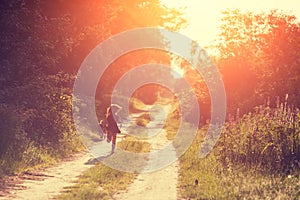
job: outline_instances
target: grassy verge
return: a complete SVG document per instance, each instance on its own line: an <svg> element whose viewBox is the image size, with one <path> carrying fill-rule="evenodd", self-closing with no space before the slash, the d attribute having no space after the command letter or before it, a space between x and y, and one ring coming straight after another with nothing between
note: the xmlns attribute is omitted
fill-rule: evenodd
<svg viewBox="0 0 300 200"><path fill-rule="evenodd" d="M29 109L22 106L0 105L0 178L11 175L19 174L25 171L31 171L39 168L43 168L51 165L59 161L68 156L83 150L83 146L76 134L76 130L71 117L71 107L65 105L65 102L52 107L48 103L45 113L37 109ZM55 106L63 107L66 109L60 110Z"/></svg>
<svg viewBox="0 0 300 200"><path fill-rule="evenodd" d="M106 166L101 163L99 163L91 168L81 175L79 179L75 185L68 188L65 188L65 192L56 198L59 199L66 200L99 199L112 199L112 196L118 191L126 189L130 183L132 183L137 174L128 173L120 171L110 168ZM126 139L118 143L118 146L124 150L138 153L143 152L150 152L150 147L149 143L134 140L132 137L127 137Z"/></svg>
<svg viewBox="0 0 300 200"><path fill-rule="evenodd" d="M3 155L0 160L0 178L2 178L9 175L13 175L20 174L27 171L32 171L43 168L48 167L58 162L67 157L68 154L73 155L83 150L84 148L79 141L77 147L74 146L72 150L63 152L58 152L52 149L42 148L44 147L39 147L35 144L29 142L23 150L17 151L19 150L14 151L12 150Z"/></svg>
<svg viewBox="0 0 300 200"><path fill-rule="evenodd" d="M299 171L288 175L278 174L270 174L262 171L252 170L251 169L247 170L242 166L238 166L224 167L218 160L214 152L204 159L200 159L198 156L202 141L203 130L201 130L193 144L188 150L180 159L180 165L178 185L181 197L185 199L298 199L300 195ZM198 184L194 183L197 179Z"/></svg>

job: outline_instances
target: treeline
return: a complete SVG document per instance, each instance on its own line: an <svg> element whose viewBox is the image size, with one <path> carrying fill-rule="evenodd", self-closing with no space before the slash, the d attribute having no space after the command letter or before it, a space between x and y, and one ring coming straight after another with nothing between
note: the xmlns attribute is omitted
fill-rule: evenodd
<svg viewBox="0 0 300 200"><path fill-rule="evenodd" d="M226 168L234 168L239 166L271 173L284 173L289 174L300 168L300 115L299 111L300 103L300 29L299 19L278 10L260 14L235 10L224 11L220 35L214 47L217 53L215 60L222 74L226 90L228 110L227 122L225 123L223 133L216 148L217 157L222 165Z"/></svg>
<svg viewBox="0 0 300 200"><path fill-rule="evenodd" d="M299 20L293 16L277 10L271 11L268 13L263 13L241 12L237 10L224 11L222 20L221 31L214 47L217 53L215 59L223 77L226 90L228 105L228 113L235 115L238 108L241 115L242 114L252 111L255 106L266 103L267 99L270 99L271 107L275 107L278 96L282 102L287 94L289 95L289 104L300 108L300 27Z"/></svg>
<svg viewBox="0 0 300 200"><path fill-rule="evenodd" d="M276 107L277 98L283 101L287 93L289 96L288 103L296 107L300 108L300 28L299 19L292 15L290 15L278 10L274 10L267 13L242 12L238 10L224 10L219 33L217 37L208 48L211 56L215 64L219 69L224 83L227 99L227 119L238 112L241 116L249 112L252 112L255 106L265 104L269 98L271 103L270 107ZM192 84L199 99L200 106L205 119L210 118L210 100L208 89L202 77L193 70L186 61L181 61L181 67L187 71L186 77Z"/></svg>
<svg viewBox="0 0 300 200"><path fill-rule="evenodd" d="M221 32L211 49L214 53L214 60L221 72L227 94L227 118L220 136L214 148L206 158L199 158L199 152L202 147L203 139L207 130L207 126L202 126L192 145L180 159L180 165L178 187L183 199L193 199L299 199L300 140L300 58L300 34L299 19L279 11L273 11L266 13L241 12L237 10L229 10L224 12L223 22L220 28ZM197 77L192 82L198 90L197 94L201 101L210 105L207 89L204 82ZM195 77L195 73L189 71L191 77ZM204 112L209 116L210 110Z"/></svg>
<svg viewBox="0 0 300 200"><path fill-rule="evenodd" d="M0 81L0 175L13 173L24 170L31 166L48 163L81 149L82 145L77 137L72 118L72 91L76 73L84 59L92 49L102 41L117 33L133 28L150 26L155 27L159 26L177 30L185 21L178 10L165 8L158 0L140 1L141 0L120 1L95 0L89 1L74 0L70 1L51 0L37 1L26 1L14 0L12 1L0 1L0 21L1 37L0 54L1 58ZM116 78L115 74L123 73L136 63L132 56L127 65L119 65L111 70L105 78L102 93L98 94L101 113L108 104L110 99L101 97L107 97Z"/></svg>

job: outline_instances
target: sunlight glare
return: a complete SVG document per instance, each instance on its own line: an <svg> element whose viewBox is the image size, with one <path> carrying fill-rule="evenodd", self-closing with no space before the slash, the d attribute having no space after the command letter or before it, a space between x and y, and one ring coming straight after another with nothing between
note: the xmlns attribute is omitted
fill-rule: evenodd
<svg viewBox="0 0 300 200"><path fill-rule="evenodd" d="M183 78L185 73L185 71L182 67L181 69L175 59L172 59L171 62L171 66L174 71L171 72L173 77L176 79L181 78Z"/></svg>
<svg viewBox="0 0 300 200"><path fill-rule="evenodd" d="M271 10L277 9L282 10L287 13L294 14L300 21L300 1L296 0L289 0L285 1L277 0L265 0L263 1L259 0L245 1L227 0L221 1L217 0L205 1L192 0L186 1L162 0L160 1L168 7L181 9L185 8L186 13L185 15L188 20L188 26L179 31L192 39L197 41L201 47L205 47L209 46L217 36L219 33L219 28L221 21L222 15L222 11L229 9L238 9L242 11L263 12L267 12Z"/></svg>

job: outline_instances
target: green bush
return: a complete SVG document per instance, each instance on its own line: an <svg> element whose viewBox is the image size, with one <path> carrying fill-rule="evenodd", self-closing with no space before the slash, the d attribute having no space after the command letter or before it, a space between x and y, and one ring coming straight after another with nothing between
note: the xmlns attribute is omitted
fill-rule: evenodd
<svg viewBox="0 0 300 200"><path fill-rule="evenodd" d="M82 144L77 136L74 124L72 118L72 110L71 89L62 86L64 82L69 82L73 79L68 74L58 73L59 74L48 76L43 76L36 80L34 80L27 84L22 86L7 88L0 90L1 95L0 114L0 175L10 174L23 171L39 165L49 164L56 160L82 149Z"/></svg>
<svg viewBox="0 0 300 200"><path fill-rule="evenodd" d="M19 168L20 162L22 159L23 153L27 147L30 141L26 138L26 134L23 129L22 117L13 109L8 107L7 105L2 105L0 108L0 167L1 165L0 172L0 177L4 174L12 174L15 170Z"/></svg>

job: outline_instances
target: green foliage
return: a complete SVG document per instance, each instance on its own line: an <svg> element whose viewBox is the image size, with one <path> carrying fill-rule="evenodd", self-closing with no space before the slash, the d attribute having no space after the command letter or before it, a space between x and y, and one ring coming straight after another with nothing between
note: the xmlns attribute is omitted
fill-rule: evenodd
<svg viewBox="0 0 300 200"><path fill-rule="evenodd" d="M65 82L67 82L68 75L59 72L59 74L45 77L34 80L24 86L14 87L9 87L2 90L0 100L7 103L2 103L0 108L1 126L0 136L1 146L0 150L1 170L4 174L17 172L28 169L33 166L50 163L57 159L65 156L72 152L80 150L82 146L75 133L75 128L72 121L70 90L61 86Z"/></svg>
<svg viewBox="0 0 300 200"><path fill-rule="evenodd" d="M284 98L286 93L290 94L290 102L299 107L300 105L299 98L300 92L299 73L300 31L299 23L295 16L289 15L277 10L262 13L244 12L237 10L227 10L223 12L222 23L219 36L216 40L215 50L218 52L216 58L216 63L220 70L222 75L226 90L229 112L233 113L238 106L241 113L247 113L255 106L262 104L265 99L269 97L275 101L276 97Z"/></svg>
<svg viewBox="0 0 300 200"><path fill-rule="evenodd" d="M82 61L93 48L102 41L117 33L133 28L147 26L167 26L171 29L179 28L185 22L176 9L169 9L162 5L156 0L144 2L137 0L126 2L94 0L90 1L58 1L47 0L43 1L0 1L0 18L1 38L0 52L1 56L0 67L0 162L0 175L13 173L27 169L34 166L52 162L83 148L77 136L72 118L72 89L77 71ZM100 102L100 106L105 109L110 101L109 91L101 96L109 97ZM107 85L113 85L113 81L107 81ZM115 68L114 72L121 71Z"/></svg>
<svg viewBox="0 0 300 200"><path fill-rule="evenodd" d="M246 168L239 164L227 166L223 166L222 162L219 160L218 151L218 147L205 158L200 160L199 156L199 152L205 134L206 128L199 131L191 147L187 151L179 160L180 161L178 185L180 198L189 199L225 199L223 200L232 199L298 199L300 196L299 190L300 186L299 179L299 171L296 171L289 175L278 173L266 173L256 168ZM198 180L198 185L194 184L196 179ZM240 144L242 147L244 144Z"/></svg>
<svg viewBox="0 0 300 200"><path fill-rule="evenodd" d="M10 174L16 170L20 166L18 161L22 159L22 155L27 146L29 142L24 132L22 123L21 116L16 113L12 108L9 108L2 106L0 108L0 164L1 168L0 169L0 176L4 174Z"/></svg>
<svg viewBox="0 0 300 200"><path fill-rule="evenodd" d="M217 144L211 153L203 159L199 158L199 152L202 145L207 127L200 129L193 143L183 156L179 158L180 164L178 185L180 193L180 197L186 199L294 199L300 198L299 187L300 189L299 180L300 142L299 138L300 134L300 112L298 108L287 105L288 95L286 95L285 101L280 104L279 97L274 107L271 107L269 101L264 105L255 108L255 112L246 114L240 117L238 111L236 117L230 117L229 121L225 123L224 130Z"/></svg>
<svg viewBox="0 0 300 200"><path fill-rule="evenodd" d="M279 104L278 100L276 108L270 108L268 105L257 107L255 113L250 113L245 115L241 118L237 118L236 120L232 120L225 125L223 134L219 141L218 147L220 159L225 166L232 165L241 164L249 168L257 167L268 171L272 173L276 171L285 172L289 172L299 168L300 156L300 133L299 120L300 114L299 109L288 106L287 102Z"/></svg>

